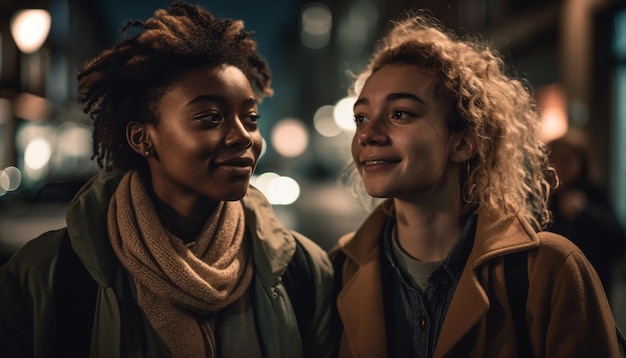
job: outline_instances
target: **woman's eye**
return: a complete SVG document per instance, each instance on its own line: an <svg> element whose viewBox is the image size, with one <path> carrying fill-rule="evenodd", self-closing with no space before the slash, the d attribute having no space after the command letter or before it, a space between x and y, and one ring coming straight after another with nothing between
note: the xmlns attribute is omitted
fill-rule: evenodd
<svg viewBox="0 0 626 358"><path fill-rule="evenodd" d="M206 122L215 124L219 123L223 121L222 118L219 113L215 112L210 112L212 113L208 113L195 116L194 118L198 120Z"/></svg>
<svg viewBox="0 0 626 358"><path fill-rule="evenodd" d="M248 115L248 120L251 122L256 122L262 117L259 114L253 113Z"/></svg>
<svg viewBox="0 0 626 358"><path fill-rule="evenodd" d="M358 125L363 123L367 121L367 117L363 115L354 115L354 122Z"/></svg>
<svg viewBox="0 0 626 358"><path fill-rule="evenodd" d="M393 111L391 115L391 118L396 119L400 119L407 118L410 114L404 111L396 110L397 111Z"/></svg>
<svg viewBox="0 0 626 358"><path fill-rule="evenodd" d="M245 126L250 129L256 129L258 126L258 121L260 117L261 116L255 113L249 113L251 114L243 115L239 118Z"/></svg>

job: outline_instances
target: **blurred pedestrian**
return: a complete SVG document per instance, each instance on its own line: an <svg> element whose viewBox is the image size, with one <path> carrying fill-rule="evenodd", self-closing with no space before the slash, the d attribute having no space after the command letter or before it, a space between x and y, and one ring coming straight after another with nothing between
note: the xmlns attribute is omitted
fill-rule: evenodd
<svg viewBox="0 0 626 358"><path fill-rule="evenodd" d="M616 265L623 256L626 249L626 236L616 216L611 203L602 187L597 184L592 174L592 163L587 140L584 133L578 129L571 129L566 135L549 143L550 151L550 162L555 166L560 182L551 199L550 208L553 213L553 222L547 230L558 233L566 237L576 244L587 257L599 275L608 298L612 298L612 291L613 271Z"/></svg>
<svg viewBox="0 0 626 358"><path fill-rule="evenodd" d="M144 21L129 21L123 30L138 29L86 64L78 75L80 100L94 122L94 157L103 170L82 188L67 209L67 228L46 233L25 245L0 271L0 351L3 357L61 356L66 357L325 357L332 351L328 335L332 267L325 252L313 242L281 225L263 194L248 184L262 149L262 139L258 126L260 100L271 94L269 66L258 53L251 33L244 30L242 21L215 17L201 7L176 2Z"/></svg>
<svg viewBox="0 0 626 358"><path fill-rule="evenodd" d="M539 140L539 117L533 97L522 82L506 75L502 58L479 40L458 37L426 14L417 12L397 23L380 43L366 69L356 78L354 114L356 129L352 143L353 168L351 177L369 196L384 199L357 230L342 237L331 254L338 283L337 310L339 315L340 357L614 357L620 355L615 320L597 274L582 252L566 238L543 230L549 221L548 197L557 180L549 167L546 145Z"/></svg>

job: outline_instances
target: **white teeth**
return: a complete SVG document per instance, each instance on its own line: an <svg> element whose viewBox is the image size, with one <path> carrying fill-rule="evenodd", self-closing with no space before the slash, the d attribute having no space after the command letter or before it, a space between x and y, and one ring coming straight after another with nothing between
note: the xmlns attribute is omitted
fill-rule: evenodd
<svg viewBox="0 0 626 358"><path fill-rule="evenodd" d="M387 162L388 161L380 160L373 160L371 161L365 161L364 164L366 165L370 165L383 164Z"/></svg>

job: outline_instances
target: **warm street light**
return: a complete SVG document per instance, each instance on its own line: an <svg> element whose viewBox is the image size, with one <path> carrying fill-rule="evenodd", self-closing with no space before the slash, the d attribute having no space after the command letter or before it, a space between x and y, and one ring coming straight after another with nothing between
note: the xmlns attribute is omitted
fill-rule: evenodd
<svg viewBox="0 0 626 358"><path fill-rule="evenodd" d="M47 37L50 30L51 22L51 17L48 11L41 9L30 9L17 11L11 19L11 32L15 42L20 50L26 54L32 53L38 50L43 44Z"/></svg>

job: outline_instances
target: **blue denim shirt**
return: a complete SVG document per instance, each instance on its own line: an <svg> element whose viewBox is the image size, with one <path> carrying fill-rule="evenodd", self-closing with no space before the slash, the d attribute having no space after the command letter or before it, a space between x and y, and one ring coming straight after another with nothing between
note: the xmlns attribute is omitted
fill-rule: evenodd
<svg viewBox="0 0 626 358"><path fill-rule="evenodd" d="M476 216L472 215L467 219L460 237L440 266L433 272L424 290L419 288L399 259L394 254L391 241L396 219L392 216L387 222L381 238L381 253L383 293L388 351L388 357L432 357L439 333L451 300L473 245L476 223Z"/></svg>

